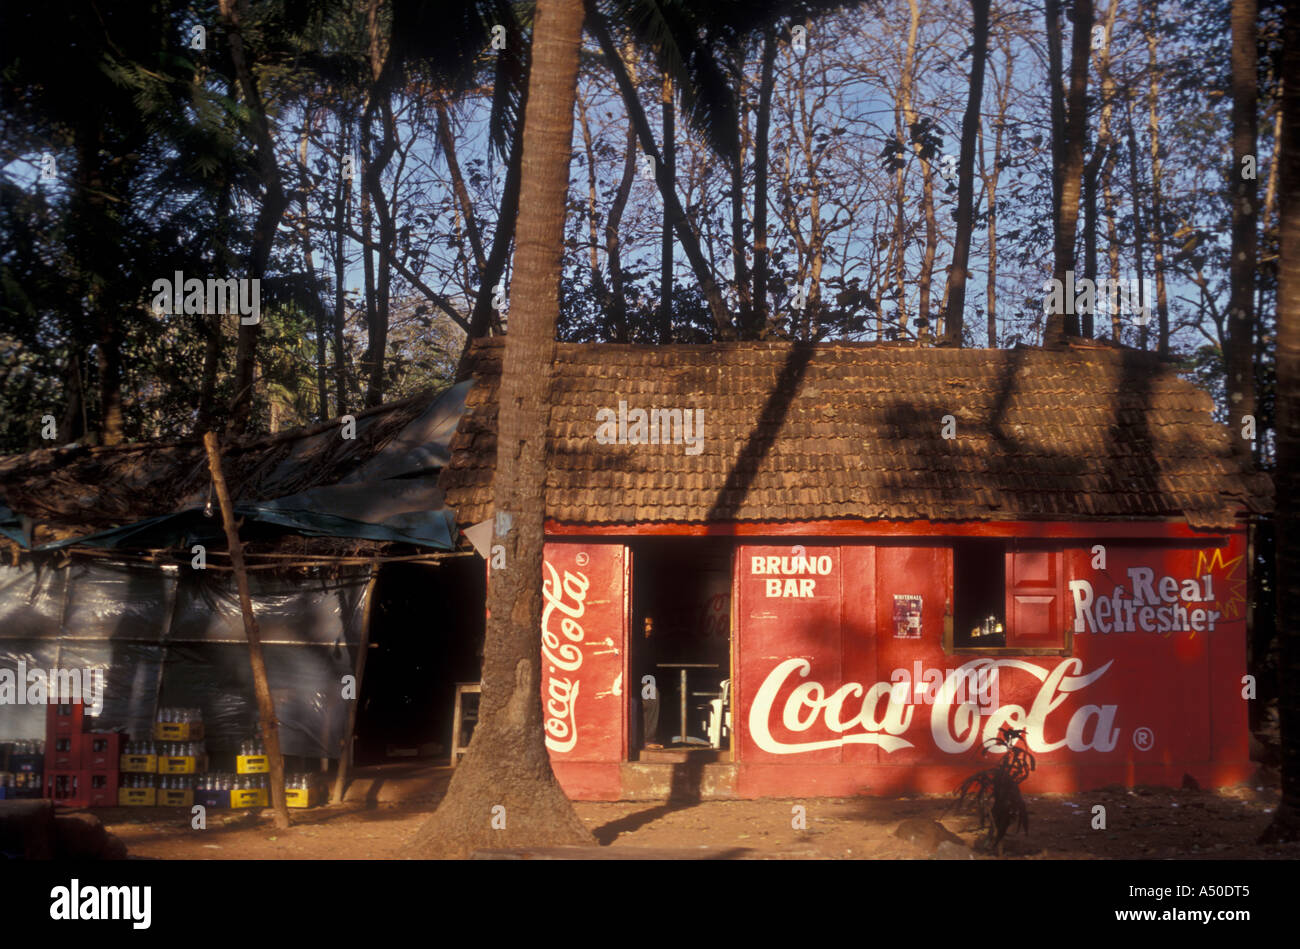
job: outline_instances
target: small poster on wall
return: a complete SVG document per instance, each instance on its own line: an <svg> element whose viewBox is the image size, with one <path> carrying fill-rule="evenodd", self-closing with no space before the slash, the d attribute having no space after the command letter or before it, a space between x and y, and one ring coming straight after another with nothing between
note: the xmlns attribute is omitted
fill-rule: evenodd
<svg viewBox="0 0 1300 949"><path fill-rule="evenodd" d="M922 595L903 595L895 594L894 599L894 612L895 638L914 639L920 639L922 626Z"/></svg>

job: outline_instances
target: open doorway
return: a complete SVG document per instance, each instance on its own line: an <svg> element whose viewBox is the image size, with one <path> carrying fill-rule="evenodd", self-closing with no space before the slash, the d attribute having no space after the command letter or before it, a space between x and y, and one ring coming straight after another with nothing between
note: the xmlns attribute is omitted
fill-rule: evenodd
<svg viewBox="0 0 1300 949"><path fill-rule="evenodd" d="M402 563L384 565L376 587L369 649L356 725L355 762L359 765L379 764L396 759L420 758L437 760L449 757L456 684L480 681L485 622L486 575L483 561L475 556L442 560L437 565Z"/></svg>
<svg viewBox="0 0 1300 949"><path fill-rule="evenodd" d="M645 758L644 751L662 748L727 751L730 747L730 701L731 659L730 628L733 542L701 537L643 540L632 545L632 623L629 648L629 666L639 698L630 717L629 747L634 757Z"/></svg>

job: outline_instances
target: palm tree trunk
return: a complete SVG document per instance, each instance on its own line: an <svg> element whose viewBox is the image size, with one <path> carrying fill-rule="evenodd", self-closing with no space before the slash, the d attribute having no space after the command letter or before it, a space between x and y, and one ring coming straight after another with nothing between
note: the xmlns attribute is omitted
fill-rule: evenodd
<svg viewBox="0 0 1300 949"><path fill-rule="evenodd" d="M541 587L547 464L546 449L564 237L564 227L583 5L565 0L539 0L536 7L529 97L526 110L522 188L530 197L520 208L512 311L500 382L496 468L493 481L494 511L514 519L510 528L493 540L504 546L507 568L491 572L488 594L489 617L484 656L480 716L467 755L456 771L438 810L418 832L412 848L424 856L464 856L478 848L594 843L554 776L544 739L541 697ZM505 808L505 828L491 828L491 811L497 804Z"/></svg>

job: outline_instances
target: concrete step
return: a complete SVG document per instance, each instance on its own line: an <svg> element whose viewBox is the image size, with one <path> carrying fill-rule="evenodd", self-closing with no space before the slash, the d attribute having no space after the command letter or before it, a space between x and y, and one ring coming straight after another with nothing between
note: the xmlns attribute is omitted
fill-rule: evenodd
<svg viewBox="0 0 1300 949"><path fill-rule="evenodd" d="M722 749L679 747L661 749L645 748L639 752L638 761L644 763L712 763L720 761L729 760L730 752Z"/></svg>

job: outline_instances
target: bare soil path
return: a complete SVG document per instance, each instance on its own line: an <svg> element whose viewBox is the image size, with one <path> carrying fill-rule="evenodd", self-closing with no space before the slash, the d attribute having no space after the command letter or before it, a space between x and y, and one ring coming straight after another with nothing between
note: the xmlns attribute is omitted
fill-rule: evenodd
<svg viewBox="0 0 1300 949"><path fill-rule="evenodd" d="M603 847L721 851L732 857L758 859L925 859L929 852L894 835L901 821L911 818L939 821L969 846L980 838L975 817L950 811L951 798L909 797L652 803L648 802L576 803L577 811ZM1300 844L1264 847L1255 843L1280 799L1275 774L1264 773L1251 785L1215 791L1154 788L1113 789L1068 795L1035 795L1025 787L1030 817L1029 835L1007 835L1003 859L1259 859L1300 859ZM277 833L267 812L209 811L207 830L192 830L187 811L157 808L115 808L95 811L111 831L124 841L133 857L175 859L395 859L445 791L451 769L426 767L381 770L357 781L346 803L292 812L293 827ZM1105 807L1106 829L1093 829L1093 807ZM805 808L806 830L793 827L795 805Z"/></svg>

